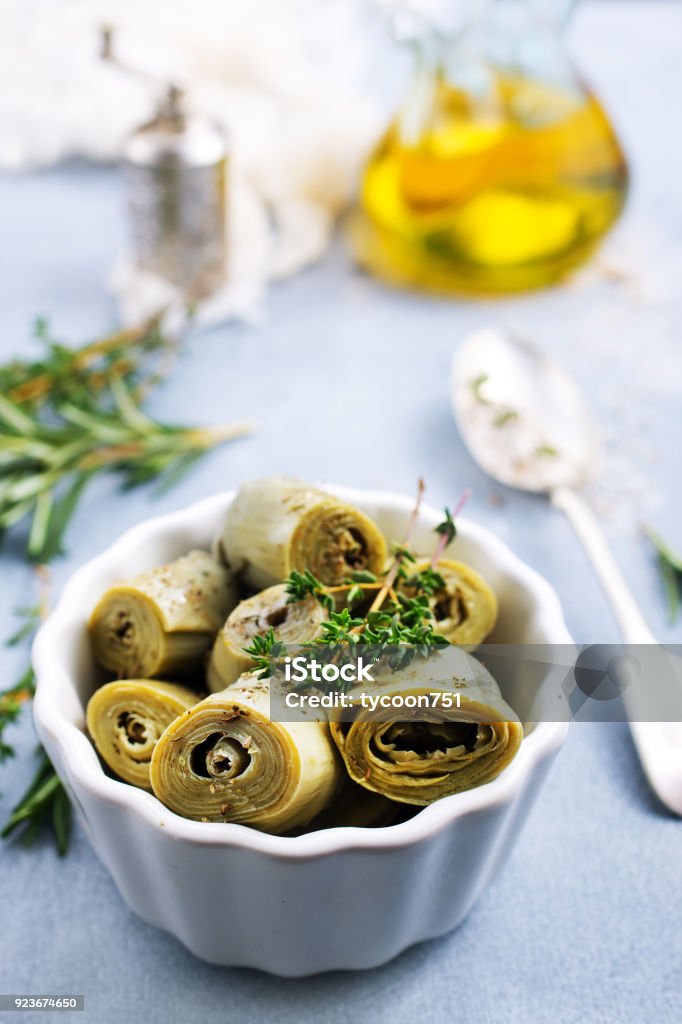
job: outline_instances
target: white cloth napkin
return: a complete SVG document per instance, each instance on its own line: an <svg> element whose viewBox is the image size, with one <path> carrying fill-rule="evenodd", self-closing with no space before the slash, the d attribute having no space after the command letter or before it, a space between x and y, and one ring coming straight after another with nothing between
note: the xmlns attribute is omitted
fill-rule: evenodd
<svg viewBox="0 0 682 1024"><path fill-rule="evenodd" d="M362 161L381 127L377 104L360 84L369 53L366 37L367 5L360 0L251 0L244 4L218 0L0 0L3 29L0 42L0 168L17 169L45 166L71 155L106 161L118 158L127 135L152 114L159 89L154 81L134 78L98 59L98 28L105 23L114 25L120 57L147 70L159 80L180 76L189 86L189 103L223 123L231 141L229 200L229 284L199 307L197 321L207 323L235 317L253 319L262 314L268 282L292 274L320 257L328 245L337 215L349 201ZM111 284L119 299L123 322L137 321L180 296L166 282L142 272L124 255L112 271Z"/></svg>

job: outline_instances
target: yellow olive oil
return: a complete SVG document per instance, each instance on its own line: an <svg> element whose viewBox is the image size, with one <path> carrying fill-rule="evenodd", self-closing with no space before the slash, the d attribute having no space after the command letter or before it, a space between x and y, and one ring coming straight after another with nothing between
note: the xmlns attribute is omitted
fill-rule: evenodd
<svg viewBox="0 0 682 1024"><path fill-rule="evenodd" d="M455 293L501 293L549 285L583 262L615 221L623 206L628 186L625 158L604 110L592 94L550 86L521 77L499 75L491 102L475 104L470 95L437 78L427 117L417 133L405 131L405 117L392 124L368 161L363 177L359 202L348 223L351 244L359 263L390 282Z"/></svg>

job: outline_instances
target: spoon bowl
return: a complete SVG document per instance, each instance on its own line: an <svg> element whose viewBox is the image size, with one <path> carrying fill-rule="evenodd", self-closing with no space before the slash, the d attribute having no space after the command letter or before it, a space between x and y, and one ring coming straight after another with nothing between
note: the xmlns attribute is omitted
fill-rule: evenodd
<svg viewBox="0 0 682 1024"><path fill-rule="evenodd" d="M491 477L509 486L536 492L548 492L558 487L577 486L584 482L594 469L599 449L597 428L585 399L571 376L560 366L525 340L492 328L484 328L466 336L453 358L451 388L453 411L462 437L475 460Z"/></svg>

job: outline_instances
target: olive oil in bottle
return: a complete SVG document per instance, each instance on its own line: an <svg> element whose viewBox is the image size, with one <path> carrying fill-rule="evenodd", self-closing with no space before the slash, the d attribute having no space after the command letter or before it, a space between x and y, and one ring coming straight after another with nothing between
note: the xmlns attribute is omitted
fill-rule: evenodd
<svg viewBox="0 0 682 1024"><path fill-rule="evenodd" d="M550 84L520 75L493 72L486 88L485 102L436 73L431 84L426 112L416 118L408 106L390 127L365 166L359 200L349 222L350 243L360 264L390 282L455 293L502 293L551 285L585 260L618 217L627 192L627 167L618 140L598 99L581 85L569 86Z"/></svg>

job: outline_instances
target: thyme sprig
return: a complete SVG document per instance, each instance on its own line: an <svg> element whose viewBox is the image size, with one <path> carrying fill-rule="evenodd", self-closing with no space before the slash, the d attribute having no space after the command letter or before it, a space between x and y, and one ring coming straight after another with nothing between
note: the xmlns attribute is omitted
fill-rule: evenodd
<svg viewBox="0 0 682 1024"><path fill-rule="evenodd" d="M432 557L431 566L434 569L446 549L454 540L457 534L457 530L455 520L471 496L471 491L467 489L462 494L452 514L447 507L444 509L445 519L435 527L435 531L439 536L439 541Z"/></svg>
<svg viewBox="0 0 682 1024"><path fill-rule="evenodd" d="M310 570L306 569L303 573L292 571L286 582L287 604L298 602L312 596L318 600L327 610L332 611L335 607L333 598L330 592Z"/></svg>
<svg viewBox="0 0 682 1024"><path fill-rule="evenodd" d="M255 635L250 647L245 647L244 651L252 657L254 664L252 670L259 677L266 678L272 675L276 659L285 653L285 645L277 640L272 626L265 635Z"/></svg>
<svg viewBox="0 0 682 1024"><path fill-rule="evenodd" d="M327 657L338 662L348 657L350 650L362 645L364 655L374 660L387 656L389 665L395 669L409 663L415 656L425 656L435 647L449 644L448 640L434 630L434 615L428 599L446 584L434 567L444 549L456 536L455 518L470 495L466 492L452 513L446 508L444 520L434 528L438 541L432 565L412 576L408 575L407 566L416 560L411 547L425 486L420 478L415 505L410 515L403 541L393 546L393 561L382 579L367 571L351 573L343 584L327 587L309 570L291 573L285 582L289 604L313 596L328 610L328 619L320 624L320 636L301 647L309 655L327 647ZM257 637L245 650L254 660L254 673L263 677L273 676L275 660L285 654L285 645L278 643L272 626L265 636ZM369 593L375 595L368 609L363 616L352 615L351 607ZM400 581L410 588L409 594L396 589ZM345 607L338 608L337 599L342 594L345 598Z"/></svg>
<svg viewBox="0 0 682 1024"><path fill-rule="evenodd" d="M406 579L406 584L416 595L433 596L445 587L445 581L442 575L429 565L424 569Z"/></svg>

